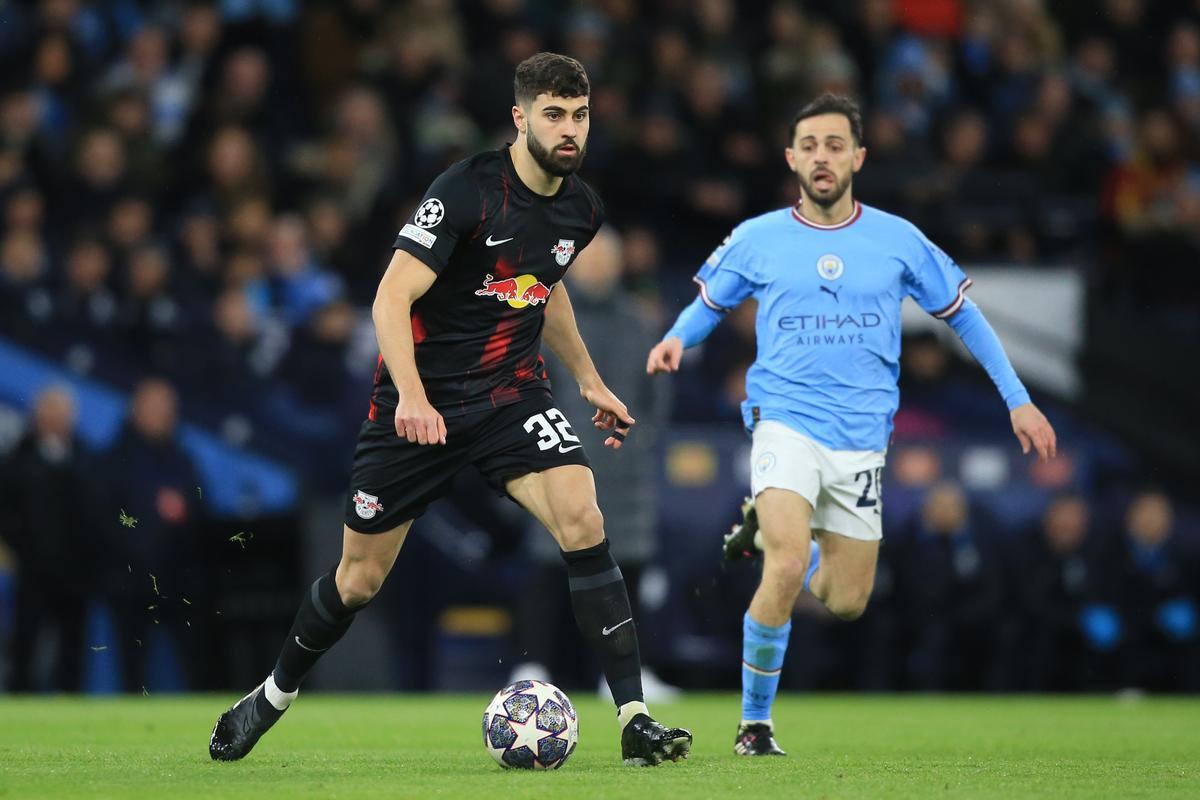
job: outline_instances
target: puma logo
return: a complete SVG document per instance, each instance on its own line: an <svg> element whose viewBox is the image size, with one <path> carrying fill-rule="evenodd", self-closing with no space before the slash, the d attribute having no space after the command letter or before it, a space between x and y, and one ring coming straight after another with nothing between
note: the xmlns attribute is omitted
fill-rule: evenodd
<svg viewBox="0 0 1200 800"><path fill-rule="evenodd" d="M834 300L840 304L840 300L838 294L841 290L842 287L837 287L836 291L824 285L819 287L820 291L825 292L833 296Z"/></svg>

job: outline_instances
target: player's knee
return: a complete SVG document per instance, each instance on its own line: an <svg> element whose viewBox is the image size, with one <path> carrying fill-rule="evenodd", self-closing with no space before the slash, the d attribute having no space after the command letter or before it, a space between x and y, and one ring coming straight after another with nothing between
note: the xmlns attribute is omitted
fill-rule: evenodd
<svg viewBox="0 0 1200 800"><path fill-rule="evenodd" d="M351 609L360 607L371 601L383 585L387 572L375 565L364 561L345 563L338 581L338 591L344 605Z"/></svg>
<svg viewBox="0 0 1200 800"><path fill-rule="evenodd" d="M765 571L770 573L774 580L799 591L802 586L807 572L809 555L807 550L787 550L769 552L766 562Z"/></svg>
<svg viewBox="0 0 1200 800"><path fill-rule="evenodd" d="M870 595L870 591L855 591L855 592L832 596L826 602L827 608L836 616L845 621L852 621L862 616L868 604Z"/></svg>
<svg viewBox="0 0 1200 800"><path fill-rule="evenodd" d="M599 545L604 538L603 515L594 501L572 503L557 515L558 535L561 547L568 551L583 549Z"/></svg>

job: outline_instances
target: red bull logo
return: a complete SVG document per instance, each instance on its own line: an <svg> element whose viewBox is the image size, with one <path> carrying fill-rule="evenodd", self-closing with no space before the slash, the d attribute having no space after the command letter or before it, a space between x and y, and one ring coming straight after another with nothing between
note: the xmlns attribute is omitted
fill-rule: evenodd
<svg viewBox="0 0 1200 800"><path fill-rule="evenodd" d="M475 291L475 296L490 296L508 303L509 307L518 308L547 303L553 287L545 285L529 273L510 278L496 280L489 273L484 280L483 287Z"/></svg>

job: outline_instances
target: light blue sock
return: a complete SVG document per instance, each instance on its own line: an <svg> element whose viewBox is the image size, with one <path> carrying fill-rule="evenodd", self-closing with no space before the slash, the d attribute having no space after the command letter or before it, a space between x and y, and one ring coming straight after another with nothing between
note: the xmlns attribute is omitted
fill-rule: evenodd
<svg viewBox="0 0 1200 800"><path fill-rule="evenodd" d="M819 566L820 560L820 549L815 539L810 542L810 562L807 569L803 584L803 588L811 593L810 583Z"/></svg>
<svg viewBox="0 0 1200 800"><path fill-rule="evenodd" d="M757 623L747 611L744 618L742 680L743 686L743 707L742 718L746 721L765 721L771 719L771 709L777 690L791 627L790 620L780 627L773 627Z"/></svg>

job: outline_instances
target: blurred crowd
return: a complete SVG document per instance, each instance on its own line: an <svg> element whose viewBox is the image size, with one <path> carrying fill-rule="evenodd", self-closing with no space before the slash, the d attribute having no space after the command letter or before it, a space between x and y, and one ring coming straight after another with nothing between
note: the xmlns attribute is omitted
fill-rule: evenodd
<svg viewBox="0 0 1200 800"><path fill-rule="evenodd" d="M796 187L781 158L789 118L802 103L826 88L863 99L869 157L854 189L864 201L910 218L962 263L1069 264L1084 271L1098 294L1194 327L1200 300L1185 272L1200 254L1200 0L1102 0L1089 4L1025 0L976 0L735 3L731 0L489 0L333 1L44 0L0 5L0 337L132 395L134 412L115 453L87 455L63 430L71 402L58 394L41 399L24 441L7 458L5 520L51 506L67 531L86 502L62 508L53 489L66 469L83 499L93 483L157 487L155 525L194 525L203 505L191 499L192 467L161 432L181 414L236 445L285 460L318 493L344 490L352 439L364 412L376 352L368 308L400 222L439 171L461 157L511 140L511 78L516 63L543 48L569 53L585 63L593 83L593 125L583 174L607 201L615 277L594 302L632 311L652 336L691 296L690 274L730 227L747 216L794 202ZM670 415L675 422L735 422L745 368L754 355L753 307L733 313L677 380ZM924 379L918 357L908 358L898 435L1005 432L1006 416L978 412L977 393L941 375ZM92 554L110 539L21 538L4 537L27 570L56 565L77 546ZM1089 631L1117 629L1127 643L1142 627L1116 599L1088 596L1089 607L1116 609L1092 614ZM78 604L31 581L26 604L62 604L63 625L78 625ZM114 569L186 558L188 550L111 557ZM938 533L911 536L914 553L942 546L948 564L963 561ZM1120 540L1135 575L1156 569L1135 538Z"/></svg>
<svg viewBox="0 0 1200 800"><path fill-rule="evenodd" d="M945 479L930 487L910 520L892 526L882 548L875 590L865 616L852 626L839 625L807 597L792 628L811 657L789 666L786 681L794 688L944 691L1200 691L1200 624L1197 588L1200 584L1200 554L1193 541L1179 534L1172 500L1153 486L1133 492L1109 523L1101 512L1110 508L1071 490L1057 494L1029 528L1010 536L972 500L959 482Z"/></svg>
<svg viewBox="0 0 1200 800"><path fill-rule="evenodd" d="M601 0L563 4L524 0L169 2L47 0L5 5L0 44L0 334L63 359L73 368L127 385L150 370L179 384L189 413L265 449L286 436L301 437L317 480L362 404L374 344L365 315L398 223L434 176L455 159L511 139L510 84L515 63L544 47L580 57L593 79L593 127L584 175L598 187L624 240L624 282L660 320L690 298L687 278L724 232L748 215L792 202L796 187L781 158L787 121L799 104L825 88L852 93L864 101L869 159L855 187L866 201L909 217L963 263L1072 263L1086 269L1105 292L1195 313L1194 281L1176 280L1200 254L1200 2L1109 0L1087 6L1026 0L742 4L726 0ZM734 347L706 371L715 388L742 368L746 349ZM681 393L685 413L711 413Z"/></svg>

